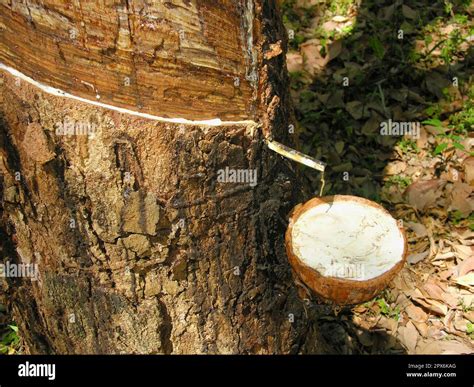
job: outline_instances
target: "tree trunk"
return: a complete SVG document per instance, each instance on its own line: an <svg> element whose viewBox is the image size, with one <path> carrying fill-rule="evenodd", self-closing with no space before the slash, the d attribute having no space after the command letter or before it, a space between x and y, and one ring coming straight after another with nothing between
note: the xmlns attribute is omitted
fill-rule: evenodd
<svg viewBox="0 0 474 387"><path fill-rule="evenodd" d="M286 39L275 1L189 0L158 1L126 0L24 1L0 0L1 124L0 146L2 262L38 264L38 278L7 278L2 285L29 353L289 353L322 351L314 319L298 296L284 250L285 220L289 211L299 200L299 181L290 164L267 149L264 139L269 134L286 143L291 116L285 61Z"/></svg>

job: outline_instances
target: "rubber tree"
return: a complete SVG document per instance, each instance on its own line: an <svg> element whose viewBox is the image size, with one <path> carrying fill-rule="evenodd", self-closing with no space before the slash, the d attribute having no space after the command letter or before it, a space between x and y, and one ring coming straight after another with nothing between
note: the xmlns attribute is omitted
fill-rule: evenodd
<svg viewBox="0 0 474 387"><path fill-rule="evenodd" d="M276 0L231 0L0 0L0 114L1 238L3 263L37 265L37 278L13 277L2 279L2 294L20 328L27 353L272 353L323 352L314 315L306 307L296 288L284 248L285 221L291 208L300 201L301 182L292 165L268 149L264 140L270 136L288 144L292 143L292 117L285 60L287 39Z"/></svg>

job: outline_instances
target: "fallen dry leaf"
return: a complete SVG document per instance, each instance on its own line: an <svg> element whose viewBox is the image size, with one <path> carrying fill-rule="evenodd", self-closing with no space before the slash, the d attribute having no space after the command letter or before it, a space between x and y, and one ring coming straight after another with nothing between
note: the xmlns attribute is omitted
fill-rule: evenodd
<svg viewBox="0 0 474 387"><path fill-rule="evenodd" d="M457 244L458 245L453 245L453 247L456 257L460 260L464 260L470 258L474 256L473 251L473 246L468 246Z"/></svg>
<svg viewBox="0 0 474 387"><path fill-rule="evenodd" d="M392 5L381 8L378 15L380 18L381 19L386 20L390 20L393 16L397 5L393 4Z"/></svg>
<svg viewBox="0 0 474 387"><path fill-rule="evenodd" d="M425 80L426 84L426 88L433 94L440 99L444 98L443 90L452 86L452 82L445 75L435 71L427 73Z"/></svg>
<svg viewBox="0 0 474 387"><path fill-rule="evenodd" d="M431 180L423 180L412 183L406 190L405 193L408 203L418 210L423 211L428 208L434 206L442 194L442 188L446 182L442 180L436 179Z"/></svg>
<svg viewBox="0 0 474 387"><path fill-rule="evenodd" d="M444 327L444 331L449 332L453 332L454 329L453 322L455 315L455 311L449 311L447 315L444 317L443 321Z"/></svg>
<svg viewBox="0 0 474 387"><path fill-rule="evenodd" d="M424 284L421 290L425 295L427 295L426 299L430 302L435 300L440 302L446 305L451 308L455 308L457 306L458 302L457 298L448 292L447 285L443 283L436 277L430 277L428 281Z"/></svg>
<svg viewBox="0 0 474 387"><path fill-rule="evenodd" d="M377 325L375 325L379 328L382 328L386 330L387 331L394 332L396 331L398 326L398 322L395 320L394 319L385 317L386 316L381 316L379 320L377 321Z"/></svg>
<svg viewBox="0 0 474 387"><path fill-rule="evenodd" d="M326 106L328 108L344 108L345 104L344 103L344 91L342 90L335 90L335 91L331 93L327 101Z"/></svg>
<svg viewBox="0 0 474 387"><path fill-rule="evenodd" d="M397 161L387 164L387 165L384 170L384 174L388 176L394 175L398 175L406 170L407 166L405 162L401 161Z"/></svg>
<svg viewBox="0 0 474 387"><path fill-rule="evenodd" d="M330 33L331 32L339 29L339 23L335 21L328 21L324 23L323 23L321 27L323 30Z"/></svg>
<svg viewBox="0 0 474 387"><path fill-rule="evenodd" d="M472 187L474 187L474 157L467 157L463 162L466 183L470 185Z"/></svg>
<svg viewBox="0 0 474 387"><path fill-rule="evenodd" d="M418 12L414 10L408 6L404 4L402 6L402 10L403 16L407 17L406 18L414 20L415 19L418 17Z"/></svg>
<svg viewBox="0 0 474 387"><path fill-rule="evenodd" d="M427 229L423 224L415 222L406 222L405 224L407 225L409 229L413 230L418 237L423 237L427 235L428 233Z"/></svg>
<svg viewBox="0 0 474 387"><path fill-rule="evenodd" d="M464 174L457 169L455 168L450 168L442 173L441 172L440 178L449 182L454 183L458 182L461 177L462 179L463 175Z"/></svg>
<svg viewBox="0 0 474 387"><path fill-rule="evenodd" d="M460 315L458 313L453 320L453 325L456 330L462 332L466 332L467 330L467 323L469 322Z"/></svg>
<svg viewBox="0 0 474 387"><path fill-rule="evenodd" d="M472 272L468 274L461 277L456 278L455 282L459 285L469 287L474 287L474 272Z"/></svg>
<svg viewBox="0 0 474 387"><path fill-rule="evenodd" d="M301 45L301 51L303 55L304 59L304 67L309 74L314 75L321 70L327 63L327 59L321 55L322 44L316 39L311 39Z"/></svg>
<svg viewBox="0 0 474 387"><path fill-rule="evenodd" d="M455 308L459 305L459 301L457 297L456 297L452 294L448 292L445 292L443 296L444 303L450 307L451 308Z"/></svg>
<svg viewBox="0 0 474 387"><path fill-rule="evenodd" d="M412 304L412 303L406 295L402 292L398 292L398 290L397 289L393 289L391 292L391 296L394 297L396 297L395 304L397 306L401 309L405 309L407 306Z"/></svg>
<svg viewBox="0 0 474 387"><path fill-rule="evenodd" d="M454 252L445 252L443 253L438 253L433 259L433 261L440 260L445 260L455 258L455 256Z"/></svg>
<svg viewBox="0 0 474 387"><path fill-rule="evenodd" d="M474 271L474 257L471 257L466 259L456 266L455 271L456 277L460 277L464 276L469 273L469 272Z"/></svg>
<svg viewBox="0 0 474 387"><path fill-rule="evenodd" d="M471 311L463 313L464 318L465 318L471 322L472 323L474 323L474 311Z"/></svg>
<svg viewBox="0 0 474 387"><path fill-rule="evenodd" d="M399 327L397 334L399 341L408 349L409 353L414 353L419 337L418 331L412 322L409 321L405 327Z"/></svg>
<svg viewBox="0 0 474 387"><path fill-rule="evenodd" d="M420 133L418 138L416 141L417 146L419 149L423 149L427 146L428 142L428 136L427 132L422 125L420 128Z"/></svg>
<svg viewBox="0 0 474 387"><path fill-rule="evenodd" d="M415 326L422 337L427 337L428 335L428 326L427 324L422 322L412 321Z"/></svg>
<svg viewBox="0 0 474 387"><path fill-rule="evenodd" d="M419 344L417 352L419 354L440 354L441 352L441 348L438 343L438 341L427 339L428 340L424 340Z"/></svg>
<svg viewBox="0 0 474 387"><path fill-rule="evenodd" d="M371 114L371 118L368 120L366 122L363 126L361 130L363 134L368 135L369 135L373 134L379 130L380 124L383 120L383 117L375 112L376 111L372 111Z"/></svg>
<svg viewBox="0 0 474 387"><path fill-rule="evenodd" d="M467 345L458 341L452 340L450 341L443 341L439 342L439 346L441 350L441 354L470 354L474 353L474 347L470 346Z"/></svg>
<svg viewBox="0 0 474 387"><path fill-rule="evenodd" d="M439 273L438 274L441 280L448 281L451 276L452 278L453 274L453 269L451 268L446 270L445 270Z"/></svg>
<svg viewBox="0 0 474 387"><path fill-rule="evenodd" d="M331 93L315 93L318 99L321 103L326 104L329 98L330 94Z"/></svg>
<svg viewBox="0 0 474 387"><path fill-rule="evenodd" d="M470 197L473 192L473 188L468 184L456 181L453 186L450 197L450 204L448 209L449 211L456 210L461 212L464 216L468 216L474 209L474 200Z"/></svg>
<svg viewBox="0 0 474 387"><path fill-rule="evenodd" d="M402 193L399 188L398 185L390 185L389 187L385 186L383 188L381 195L383 199L383 200L387 201L391 203L402 203L404 200L402 196Z"/></svg>
<svg viewBox="0 0 474 387"><path fill-rule="evenodd" d="M427 104L427 102L421 95L416 92L412 90L408 89L407 92L407 98L418 103L425 105Z"/></svg>
<svg viewBox="0 0 474 387"><path fill-rule="evenodd" d="M332 60L338 57L342 50L342 40L336 40L330 44L327 51L328 51L328 54L325 59L326 59L327 62L325 63L329 63Z"/></svg>
<svg viewBox="0 0 474 387"><path fill-rule="evenodd" d="M423 309L416 306L412 304L409 304L405 309L405 311L410 320L414 322L424 323L428 319L428 315L423 311Z"/></svg>
<svg viewBox="0 0 474 387"><path fill-rule="evenodd" d="M460 230L462 229L458 229L456 230L452 230L451 234L454 238L458 240L460 244L465 245L474 245L474 232L468 229Z"/></svg>
<svg viewBox="0 0 474 387"><path fill-rule="evenodd" d="M415 289L411 294L412 300L434 314L445 316L448 311L448 307L443 303L436 300L431 299L424 296L419 289Z"/></svg>
<svg viewBox="0 0 474 387"><path fill-rule="evenodd" d="M430 251L425 251L425 252L413 254L410 254L407 258L407 262L412 265L414 265L423 260L428 256L429 252Z"/></svg>
<svg viewBox="0 0 474 387"><path fill-rule="evenodd" d="M442 300L443 295L445 292L440 282L435 279L431 277L430 278L423 286L420 290L424 293L430 298L440 300Z"/></svg>
<svg viewBox="0 0 474 387"><path fill-rule="evenodd" d="M429 321L431 324L428 328L427 336L432 339L439 340L445 339L447 335L447 334L444 330L445 327L442 321L439 320L429 319Z"/></svg>
<svg viewBox="0 0 474 387"><path fill-rule="evenodd" d="M360 304L353 308L352 310L354 313L358 313L360 314L365 313L368 309L364 304Z"/></svg>
<svg viewBox="0 0 474 387"><path fill-rule="evenodd" d="M303 58L301 54L296 52L289 52L287 55L287 67L289 72L299 72L303 70Z"/></svg>
<svg viewBox="0 0 474 387"><path fill-rule="evenodd" d="M427 339L423 341L423 343L419 345L418 352L420 354L470 354L474 353L474 348L467 345L458 341L453 340L449 341L436 341Z"/></svg>
<svg viewBox="0 0 474 387"><path fill-rule="evenodd" d="M414 282L411 277L411 273L407 270L402 270L400 274L394 278L393 282L392 282L394 287L401 291L406 295L409 296L413 292L414 288Z"/></svg>
<svg viewBox="0 0 474 387"><path fill-rule="evenodd" d="M474 307L474 294L469 290L465 288L461 287L456 287L457 292L453 292L458 298L460 304L467 306L471 308Z"/></svg>
<svg viewBox="0 0 474 387"><path fill-rule="evenodd" d="M354 119L357 120L361 119L364 115L364 104L361 102L356 100L356 101L347 102L345 108Z"/></svg>

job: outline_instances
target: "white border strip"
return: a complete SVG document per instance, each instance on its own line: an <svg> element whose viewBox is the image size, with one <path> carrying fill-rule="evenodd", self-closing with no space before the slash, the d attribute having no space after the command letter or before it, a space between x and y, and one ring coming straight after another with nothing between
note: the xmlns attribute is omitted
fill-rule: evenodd
<svg viewBox="0 0 474 387"><path fill-rule="evenodd" d="M247 125L256 124L256 122L252 120L232 121L223 121L219 118L208 120L190 120L182 118L166 118L145 113L138 112L124 108L86 99L81 97L70 94L62 90L45 85L31 78L17 70L6 65L0 62L0 69L5 70L15 77L17 77L37 87L43 91L52 95L73 99L82 102L96 106L120 112L121 113L132 115L147 119L170 123L196 125L216 126L233 125Z"/></svg>

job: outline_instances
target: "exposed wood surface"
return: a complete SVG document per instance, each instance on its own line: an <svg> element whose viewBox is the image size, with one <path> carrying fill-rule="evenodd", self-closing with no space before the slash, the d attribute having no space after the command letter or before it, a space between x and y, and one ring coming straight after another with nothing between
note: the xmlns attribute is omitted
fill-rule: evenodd
<svg viewBox="0 0 474 387"><path fill-rule="evenodd" d="M142 1L138 0L118 1L77 0L73 1L43 0L15 1L0 0L0 61L22 72L35 80L78 96L142 112L171 118L240 120L251 119L255 112L255 66L252 27L253 6L247 7L247 1L221 0L212 1L204 0Z"/></svg>

